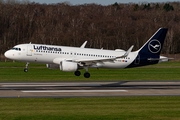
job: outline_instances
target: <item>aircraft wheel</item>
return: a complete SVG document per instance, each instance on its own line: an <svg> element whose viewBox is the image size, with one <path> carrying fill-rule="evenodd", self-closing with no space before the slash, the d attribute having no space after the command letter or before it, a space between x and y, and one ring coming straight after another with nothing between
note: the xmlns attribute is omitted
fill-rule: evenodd
<svg viewBox="0 0 180 120"><path fill-rule="evenodd" d="M87 78L91 77L90 76L90 73L86 72L85 74L84 72L84 77Z"/></svg>
<svg viewBox="0 0 180 120"><path fill-rule="evenodd" d="M26 68L25 67L24 72L28 72L28 69Z"/></svg>
<svg viewBox="0 0 180 120"><path fill-rule="evenodd" d="M80 71L76 71L73 73L77 76L80 76L81 74L81 72Z"/></svg>

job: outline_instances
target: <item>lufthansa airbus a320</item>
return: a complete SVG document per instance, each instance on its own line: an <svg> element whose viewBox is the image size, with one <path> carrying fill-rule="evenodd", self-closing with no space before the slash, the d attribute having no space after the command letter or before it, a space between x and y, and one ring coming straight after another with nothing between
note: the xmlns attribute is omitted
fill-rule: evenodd
<svg viewBox="0 0 180 120"><path fill-rule="evenodd" d="M13 48L9 50L4 53L5 57L13 60L22 61L26 62L26 66L24 70L24 72L28 72L28 66L30 62L43 63L45 63L47 67L52 69L57 68L63 71L68 72L74 72L75 76L80 76L81 74L80 69L85 69L86 71L84 74L85 79L90 77L90 73L88 72L88 68L118 68L116 69L125 68L129 68L149 65L158 63L168 61L168 58L160 55L163 45L168 29L166 28L160 28L139 50L135 51L132 52L133 46L130 47L127 51L119 49L115 50L107 50L99 49L85 48L87 41L84 42L81 47L56 46L54 45L32 44L31 43L27 44L22 44L14 46Z"/></svg>

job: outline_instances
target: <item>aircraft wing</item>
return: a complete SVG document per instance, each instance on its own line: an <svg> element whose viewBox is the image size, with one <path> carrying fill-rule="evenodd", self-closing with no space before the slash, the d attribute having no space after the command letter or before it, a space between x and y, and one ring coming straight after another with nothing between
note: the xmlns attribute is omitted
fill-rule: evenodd
<svg viewBox="0 0 180 120"><path fill-rule="evenodd" d="M106 58L92 59L83 59L73 60L73 62L82 63L90 65L88 64L94 64L100 62L115 62L113 61L119 58L122 58L127 57L132 50L134 46L132 45L125 53L124 55L119 56L112 58Z"/></svg>
<svg viewBox="0 0 180 120"><path fill-rule="evenodd" d="M134 46L131 46L125 53L124 55L123 53L123 55L112 58L105 58L91 59L71 59L59 58L55 58L53 61L53 63L58 64L61 62L59 61L63 61L66 60L64 61L75 62L77 63L81 66L86 66L93 65L97 63L108 62L115 62L113 61L119 58L122 58L127 57L132 50Z"/></svg>

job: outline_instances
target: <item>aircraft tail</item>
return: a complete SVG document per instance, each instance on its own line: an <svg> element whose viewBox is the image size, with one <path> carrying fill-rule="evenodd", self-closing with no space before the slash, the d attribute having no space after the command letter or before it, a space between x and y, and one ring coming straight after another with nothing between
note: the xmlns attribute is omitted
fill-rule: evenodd
<svg viewBox="0 0 180 120"><path fill-rule="evenodd" d="M132 67L143 66L147 65L154 64L158 63L160 60L160 53L162 49L164 42L168 29L166 28L160 28L141 48L137 51L136 51L138 54L136 58L133 63L129 66L127 67Z"/></svg>
<svg viewBox="0 0 180 120"><path fill-rule="evenodd" d="M145 44L138 50L140 54L147 54L153 57L157 56L155 57L159 56L163 46L164 42L168 29L166 28L160 28Z"/></svg>

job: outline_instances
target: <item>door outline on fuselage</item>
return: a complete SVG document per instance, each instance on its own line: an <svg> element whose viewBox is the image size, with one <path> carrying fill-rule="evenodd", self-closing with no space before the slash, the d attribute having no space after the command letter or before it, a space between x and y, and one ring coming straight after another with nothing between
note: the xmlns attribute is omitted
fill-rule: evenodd
<svg viewBox="0 0 180 120"><path fill-rule="evenodd" d="M27 56L32 56L32 45L27 45Z"/></svg>

